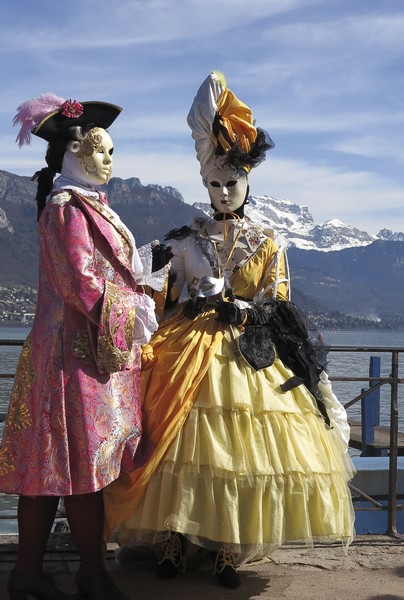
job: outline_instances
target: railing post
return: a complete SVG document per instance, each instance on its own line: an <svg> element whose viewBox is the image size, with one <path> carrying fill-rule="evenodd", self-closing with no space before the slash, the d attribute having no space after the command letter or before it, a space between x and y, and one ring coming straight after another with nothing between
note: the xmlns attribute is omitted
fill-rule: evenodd
<svg viewBox="0 0 404 600"><path fill-rule="evenodd" d="M365 457L374 454L370 451L369 447L374 444L374 427L375 425L374 420L373 399L372 394L361 398L361 435L362 439L361 444L361 456ZM365 393L367 389L363 388L361 390L361 394Z"/></svg>
<svg viewBox="0 0 404 600"><path fill-rule="evenodd" d="M374 426L380 426L380 388L379 388L371 394L370 397L372 399L373 409L373 418ZM381 356L371 356L369 366L369 377L371 378L380 377L381 371ZM373 387L376 385L376 381L370 381L369 387Z"/></svg>
<svg viewBox="0 0 404 600"><path fill-rule="evenodd" d="M399 362L398 358L399 354L398 351L392 350L391 389L391 403L390 426L390 446L389 469L389 482L388 515L388 526L387 535L398 536L396 525L397 501L397 467L398 445L398 372Z"/></svg>
<svg viewBox="0 0 404 600"><path fill-rule="evenodd" d="M380 456L385 452L381 449L369 448L374 445L375 436L374 427L380 425L380 387L373 392L368 394L361 400L361 411L362 417L361 421L362 437L362 456ZM381 369L381 358L378 356L371 356L369 363L369 378L380 377ZM369 388L375 387L377 381L370 381ZM366 390L362 388L361 393L364 394Z"/></svg>

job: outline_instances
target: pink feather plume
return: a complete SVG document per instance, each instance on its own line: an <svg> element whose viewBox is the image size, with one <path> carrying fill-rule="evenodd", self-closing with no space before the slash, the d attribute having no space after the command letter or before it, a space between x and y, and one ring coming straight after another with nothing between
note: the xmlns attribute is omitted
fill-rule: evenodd
<svg viewBox="0 0 404 600"><path fill-rule="evenodd" d="M31 141L31 133L44 117L60 108L66 100L50 92L41 95L23 103L17 108L17 113L13 120L13 125L21 124L20 130L16 138L16 141L20 147L25 144L30 145Z"/></svg>

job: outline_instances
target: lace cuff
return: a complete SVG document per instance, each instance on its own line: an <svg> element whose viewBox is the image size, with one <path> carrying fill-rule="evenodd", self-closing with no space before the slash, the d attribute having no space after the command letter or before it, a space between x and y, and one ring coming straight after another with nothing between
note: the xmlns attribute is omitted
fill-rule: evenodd
<svg viewBox="0 0 404 600"><path fill-rule="evenodd" d="M146 294L142 294L138 296L138 301L135 324L134 325L134 337L137 343L142 345L150 341L151 337L158 327L155 311L155 303L153 299Z"/></svg>

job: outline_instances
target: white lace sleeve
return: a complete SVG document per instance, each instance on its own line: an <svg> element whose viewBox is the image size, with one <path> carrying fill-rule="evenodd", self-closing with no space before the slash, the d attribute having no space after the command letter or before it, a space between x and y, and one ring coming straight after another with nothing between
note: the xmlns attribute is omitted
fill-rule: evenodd
<svg viewBox="0 0 404 600"><path fill-rule="evenodd" d="M346 410L337 398L334 393L330 382L327 373L323 370L320 375L320 380L318 384L318 387L322 396L332 427L336 428L340 440L346 452L348 451L350 436L350 428L348 421Z"/></svg>
<svg viewBox="0 0 404 600"><path fill-rule="evenodd" d="M164 267L158 271L152 273L152 262L153 258L152 253L152 245L159 243L157 240L140 247L137 250L141 265L141 270L134 273L136 281L139 285L145 285L149 286L153 289L158 291L162 290L166 279L167 269Z"/></svg>
<svg viewBox="0 0 404 600"><path fill-rule="evenodd" d="M337 398L334 393L326 372L322 371L320 375L320 380L318 384L318 388L321 394L330 422L331 428L330 432L334 439L337 446L340 450L340 454L348 475L349 479L353 478L356 472L356 469L349 452L350 427L348 421L346 410Z"/></svg>

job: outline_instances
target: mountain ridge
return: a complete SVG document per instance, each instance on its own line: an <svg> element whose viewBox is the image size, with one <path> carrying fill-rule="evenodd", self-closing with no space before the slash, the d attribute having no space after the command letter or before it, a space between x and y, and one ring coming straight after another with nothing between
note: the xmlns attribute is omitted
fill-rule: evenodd
<svg viewBox="0 0 404 600"><path fill-rule="evenodd" d="M315 224L309 209L286 200L279 201L269 196L251 196L245 210L248 217L275 231L275 239L288 247L289 264L291 265L292 299L319 323L324 318L340 327L365 319L373 326L404 327L404 234L382 229L376 237L333 219L322 225ZM33 287L37 286L38 252L35 197L37 185L28 177L15 175L0 170L0 288ZM137 177L126 179L112 178L108 187L108 198L111 206L133 233L138 246L156 239L162 240L169 230L192 222L195 217L212 214L209 203L187 205L178 189L156 185L143 186ZM386 295L387 282L390 290Z"/></svg>
<svg viewBox="0 0 404 600"><path fill-rule="evenodd" d="M377 240L392 241L404 241L404 233L398 232L385 228L375 235L351 226L336 218L331 219L321 224L316 224L307 206L301 206L285 199L280 200L268 195L257 196L253 195L249 197L246 212L251 220L259 222L263 225L274 230L276 237L288 247L294 247L304 250L316 250L326 252L353 247L366 246ZM210 204L196 203L192 205L207 214L211 213Z"/></svg>

